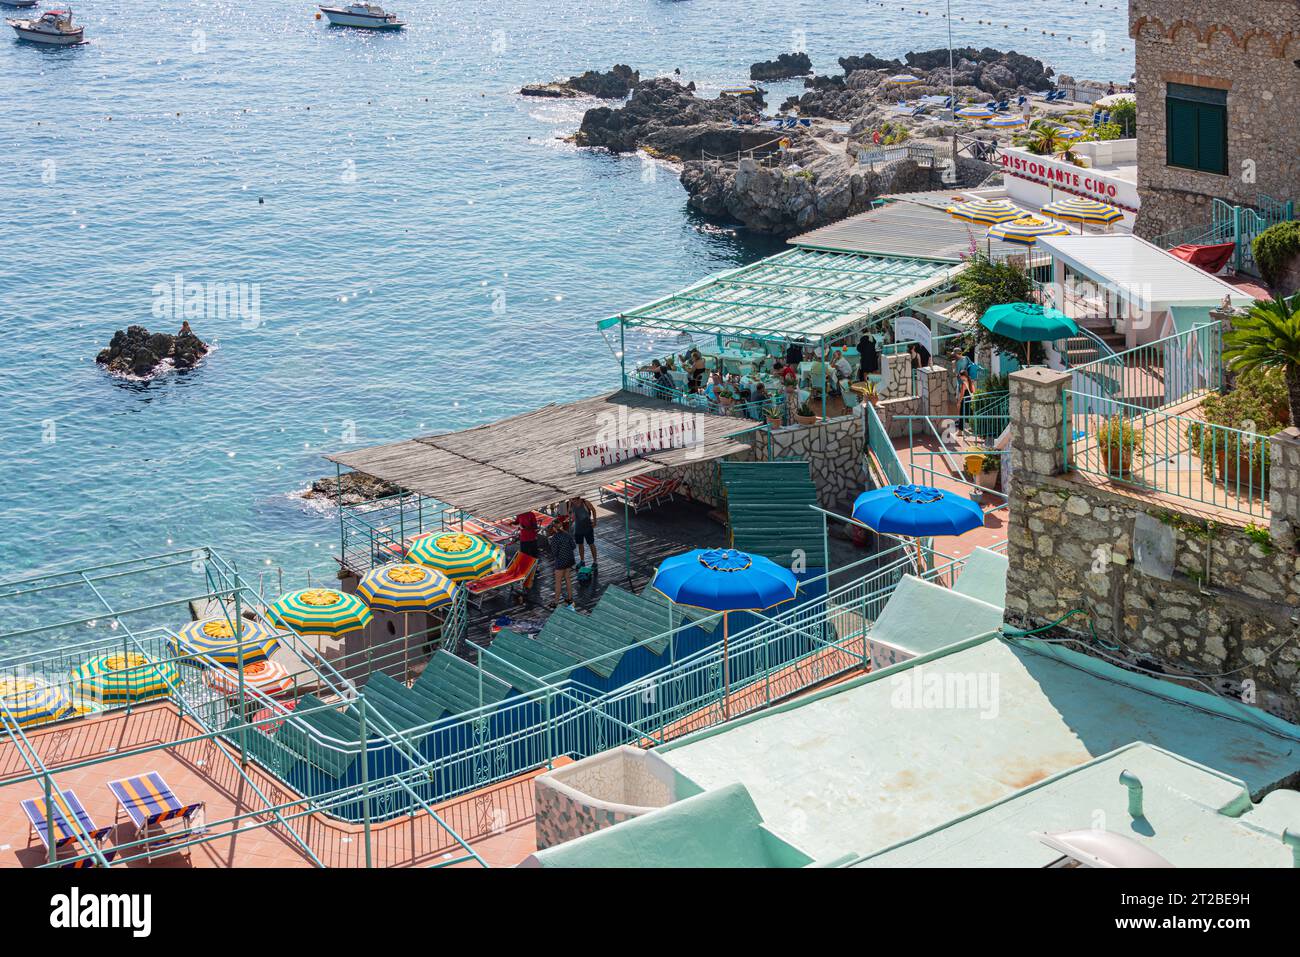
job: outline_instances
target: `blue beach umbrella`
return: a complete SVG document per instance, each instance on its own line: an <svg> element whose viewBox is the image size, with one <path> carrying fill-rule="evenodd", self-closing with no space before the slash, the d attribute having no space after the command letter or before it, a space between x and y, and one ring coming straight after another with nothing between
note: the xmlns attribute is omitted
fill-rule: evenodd
<svg viewBox="0 0 1300 957"><path fill-rule="evenodd" d="M965 497L937 488L915 485L891 485L862 493L855 501L852 512L854 520L879 532L916 538L943 535L958 535L984 525L984 515L979 505Z"/></svg>
<svg viewBox="0 0 1300 957"><path fill-rule="evenodd" d="M794 599L799 584L793 572L766 558L731 549L697 549L666 559L657 569L651 586L673 602L724 613L723 667L724 687L723 714L726 719L729 711L729 640L728 613L734 611L762 611Z"/></svg>

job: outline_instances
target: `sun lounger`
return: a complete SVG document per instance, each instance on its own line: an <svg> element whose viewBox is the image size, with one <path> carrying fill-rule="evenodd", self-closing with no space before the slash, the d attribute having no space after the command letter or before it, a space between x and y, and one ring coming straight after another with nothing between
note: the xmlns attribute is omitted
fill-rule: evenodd
<svg viewBox="0 0 1300 957"><path fill-rule="evenodd" d="M69 789L51 791L52 814L47 815L45 796L21 801L21 807L30 824L29 847L33 835L48 849L51 845L50 828L52 823L54 849L57 855L58 850L70 844L76 846L83 835L88 836L97 846L114 829L110 826L97 827L74 791ZM83 862L73 862L70 866L94 866Z"/></svg>
<svg viewBox="0 0 1300 957"><path fill-rule="evenodd" d="M156 852L185 841L192 835L205 831L204 816L205 802L182 803L156 771L109 782L108 787L118 801L119 811L115 816L115 824L123 811L137 828L137 838L143 840L147 858L150 862ZM163 828L164 823L182 821L181 829L168 831Z"/></svg>
<svg viewBox="0 0 1300 957"><path fill-rule="evenodd" d="M677 478L662 480L647 476L638 476L627 480L613 483L602 487L601 492L602 501L615 501L623 504L635 513L664 501L670 501L681 486L681 480Z"/></svg>
<svg viewBox="0 0 1300 957"><path fill-rule="evenodd" d="M531 587L536 571L537 559L521 552L516 554L507 568L500 572L466 583L465 587L470 602L477 608L481 608L485 598L493 593L510 590L517 586L524 593Z"/></svg>

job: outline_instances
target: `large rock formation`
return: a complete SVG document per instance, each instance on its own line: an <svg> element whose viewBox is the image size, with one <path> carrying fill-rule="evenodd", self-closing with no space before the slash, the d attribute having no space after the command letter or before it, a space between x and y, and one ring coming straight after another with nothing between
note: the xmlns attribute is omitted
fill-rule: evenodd
<svg viewBox="0 0 1300 957"><path fill-rule="evenodd" d="M625 105L619 108L597 107L587 110L575 139L578 145L603 148L619 154L646 147L663 156L683 159L698 158L705 152L717 155L748 149L773 138L771 129L734 124L733 119L759 120L764 103L760 92L757 96L721 96L712 100L694 96L694 84L682 85L669 78L655 78L639 84Z"/></svg>
<svg viewBox="0 0 1300 957"><path fill-rule="evenodd" d="M209 346L197 337L190 328L186 321L175 336L164 333L150 333L144 326L134 325L115 333L109 345L97 355L96 362L105 366L109 372L120 375L147 377L164 368L188 369L194 366L209 350Z"/></svg>
<svg viewBox="0 0 1300 957"><path fill-rule="evenodd" d="M589 70L563 81L525 85L520 91L522 95L539 97L562 98L574 98L586 96L607 99L622 99L640 84L640 74L627 65L617 64L610 71L602 72Z"/></svg>
<svg viewBox="0 0 1300 957"><path fill-rule="evenodd" d="M847 155L822 153L803 164L788 166L767 166L747 158L734 165L715 161L686 163L680 178L689 195L689 205L704 214L736 220L755 232L781 236L796 234L868 209L874 199L885 193L921 190L931 186L931 172L906 159L872 170L857 166Z"/></svg>
<svg viewBox="0 0 1300 957"><path fill-rule="evenodd" d="M805 52L781 53L776 60L753 63L750 68L750 79L758 81L787 79L811 74L813 69L811 60Z"/></svg>

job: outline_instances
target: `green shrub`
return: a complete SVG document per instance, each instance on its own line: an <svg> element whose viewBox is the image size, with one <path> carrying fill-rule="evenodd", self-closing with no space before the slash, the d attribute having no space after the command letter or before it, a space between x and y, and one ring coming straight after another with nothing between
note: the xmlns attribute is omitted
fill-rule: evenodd
<svg viewBox="0 0 1300 957"><path fill-rule="evenodd" d="M1118 102L1110 110L1112 124L1120 127L1124 137L1132 137L1136 134L1137 118L1136 100L1126 99Z"/></svg>
<svg viewBox="0 0 1300 957"><path fill-rule="evenodd" d="M1276 285L1285 269L1300 253L1300 221L1294 220L1280 223L1263 230L1254 240L1252 246L1253 254L1264 278L1272 285Z"/></svg>
<svg viewBox="0 0 1300 957"><path fill-rule="evenodd" d="M1283 372L1279 369L1260 368L1241 375L1233 392L1212 394L1203 401L1201 408L1207 423L1247 433L1242 437L1235 431L1210 430L1199 424L1188 426L1187 437L1192 451L1202 459L1202 469L1207 478L1214 480L1216 476L1228 486L1257 492L1267 486L1271 450L1266 438L1286 428L1289 421L1288 396Z"/></svg>

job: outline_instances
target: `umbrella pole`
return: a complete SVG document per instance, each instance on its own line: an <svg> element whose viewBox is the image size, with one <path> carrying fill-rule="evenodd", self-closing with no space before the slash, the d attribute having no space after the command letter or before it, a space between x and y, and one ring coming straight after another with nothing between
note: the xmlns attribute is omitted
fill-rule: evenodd
<svg viewBox="0 0 1300 957"><path fill-rule="evenodd" d="M723 673L724 689L723 712L724 721L729 718L729 613L724 611Z"/></svg>
<svg viewBox="0 0 1300 957"><path fill-rule="evenodd" d="M247 717L245 690L245 673L242 640L242 611L238 587L236 587L234 598L235 622L234 627L238 677L238 710L240 718L240 732L239 739L241 768L247 768L247 760L246 741L244 727Z"/></svg>

